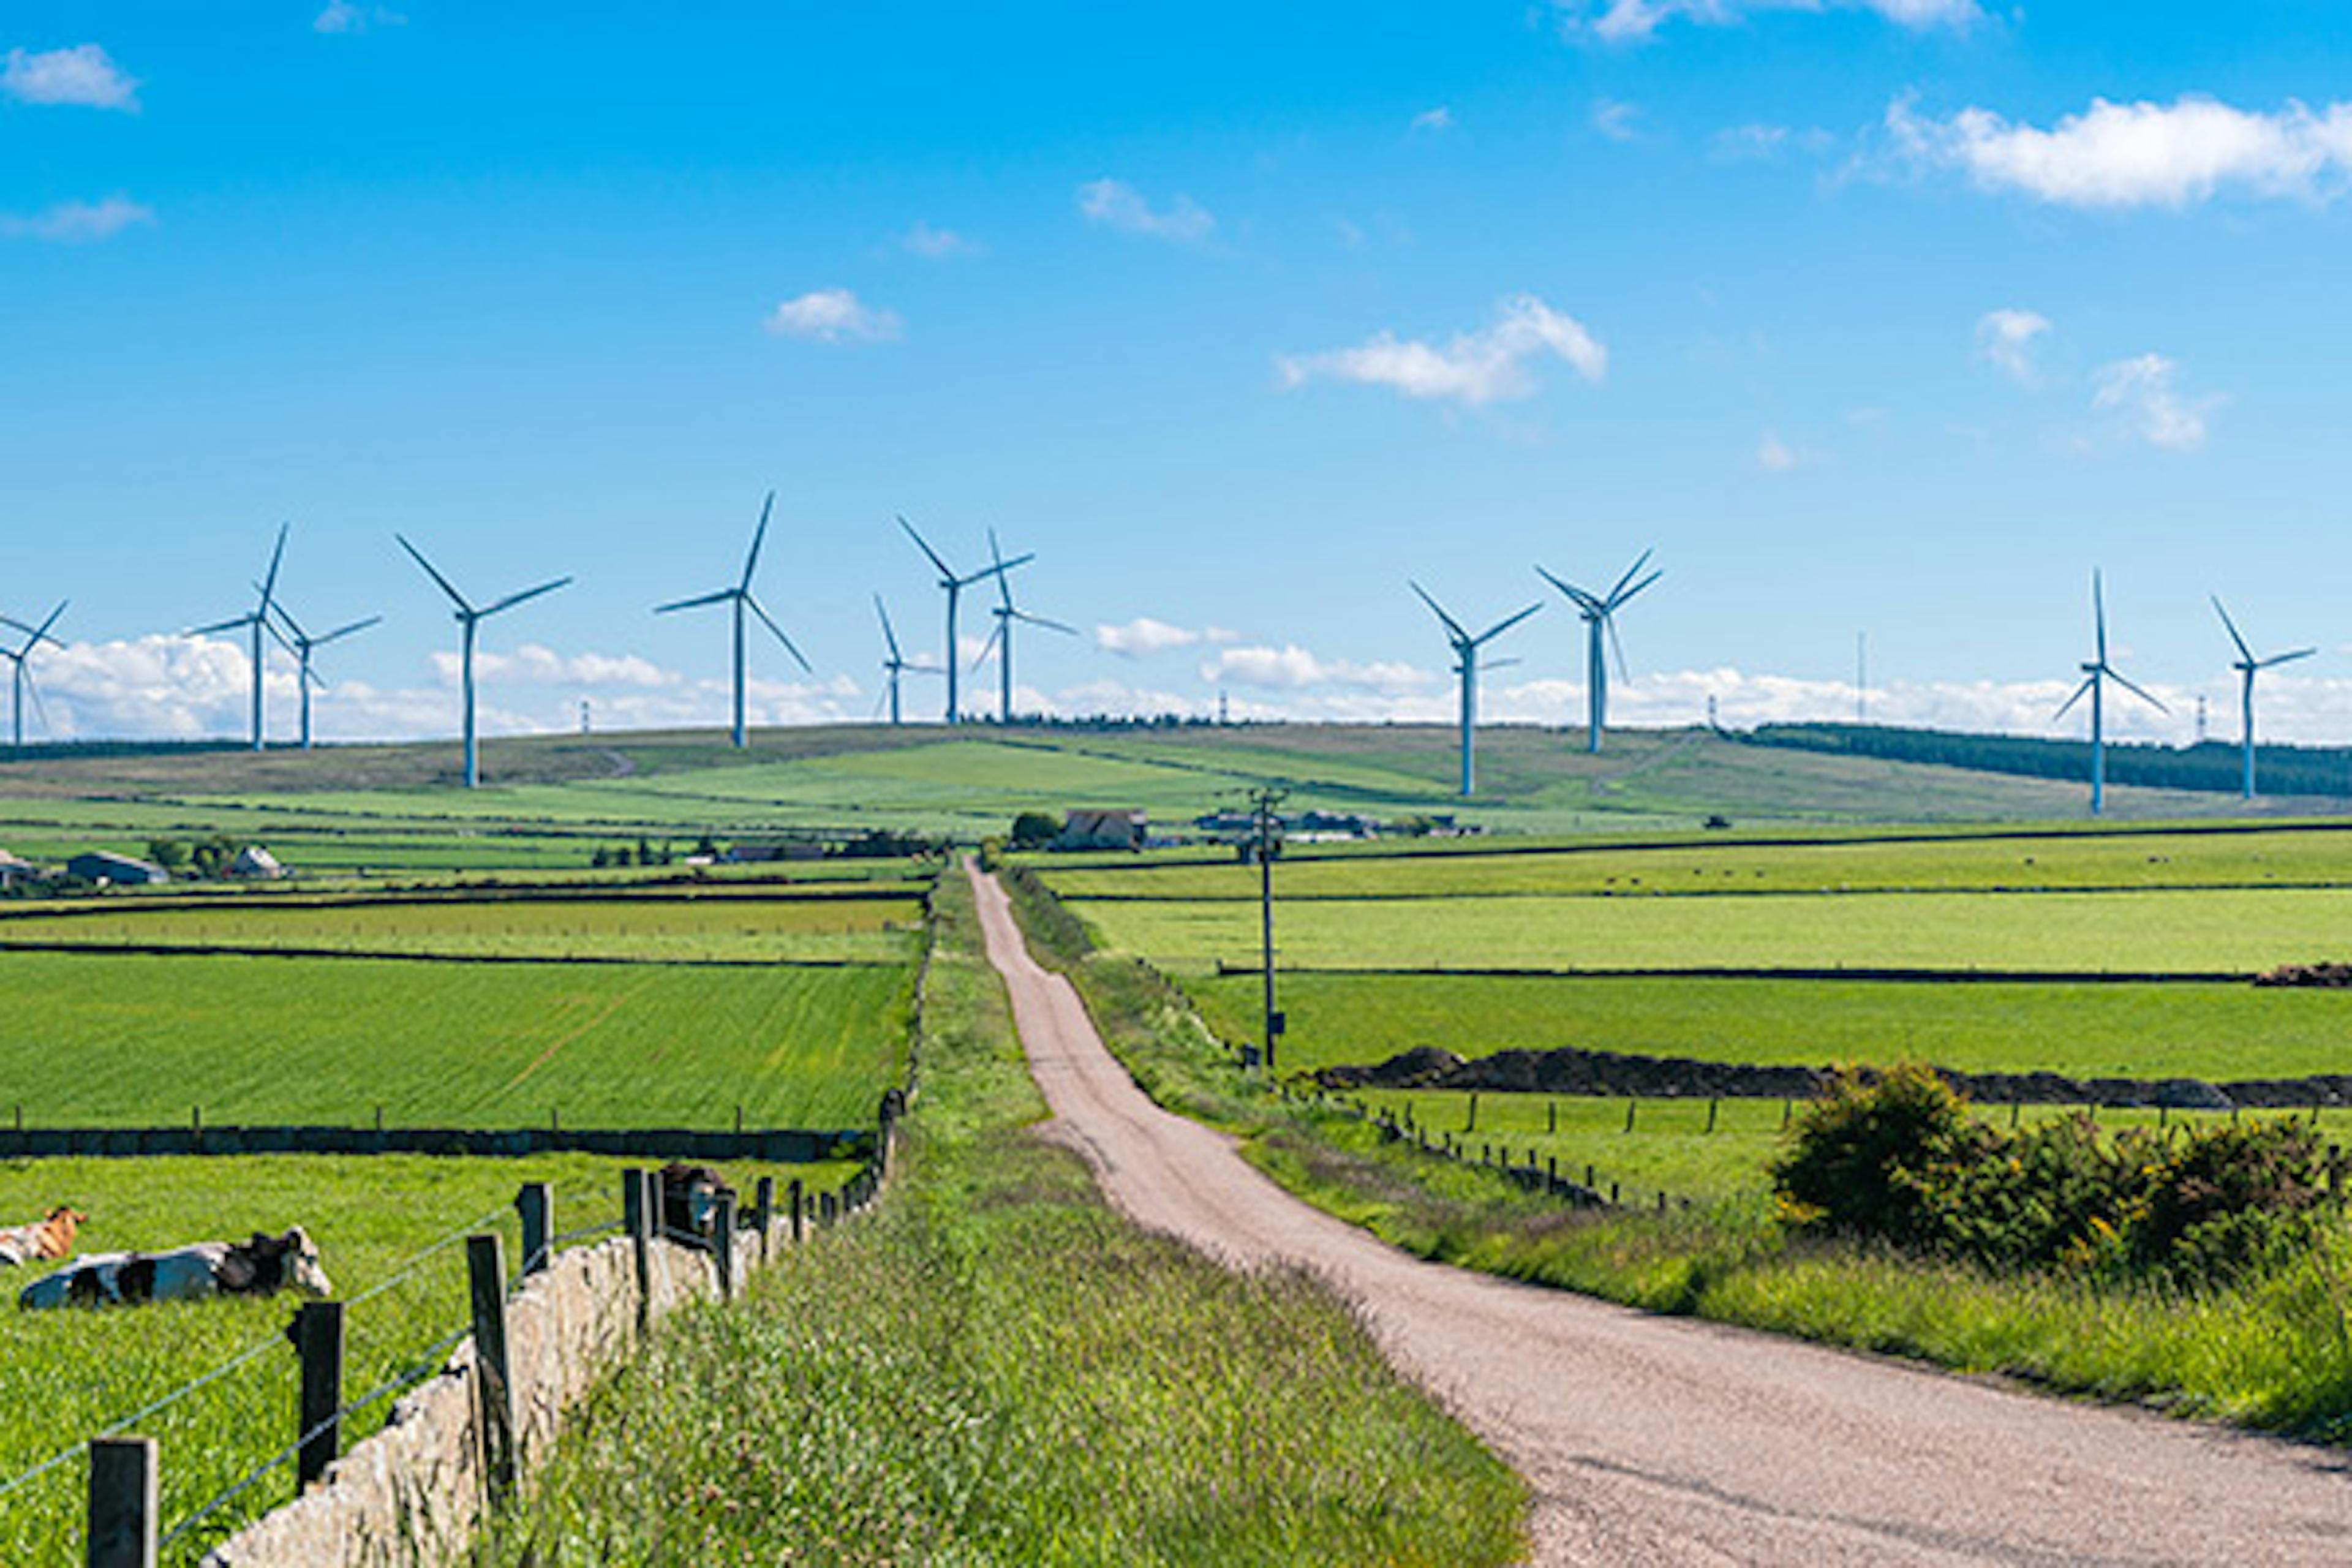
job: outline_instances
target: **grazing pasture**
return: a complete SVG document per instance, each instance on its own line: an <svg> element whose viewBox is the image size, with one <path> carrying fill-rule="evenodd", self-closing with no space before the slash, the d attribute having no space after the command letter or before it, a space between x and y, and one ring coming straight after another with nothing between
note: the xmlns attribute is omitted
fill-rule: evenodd
<svg viewBox="0 0 2352 1568"><path fill-rule="evenodd" d="M404 1270L418 1252L477 1225L503 1234L510 1269L520 1266L520 1237L511 1205L520 1183L551 1183L559 1233L618 1216L620 1162L562 1154L508 1161L390 1156L17 1161L0 1163L0 1216L70 1202L91 1215L79 1240L83 1251L155 1250L197 1240L230 1240L300 1223L320 1245L324 1267L348 1306L345 1396L352 1399L389 1380L436 1369L443 1354L427 1353L467 1321L464 1252L453 1246ZM250 1350L253 1361L135 1426L162 1443L163 1516L176 1521L292 1439L296 1359L283 1334L293 1299L230 1298L100 1310L18 1311L13 1293L47 1268L0 1270L0 1485ZM0 1562L26 1564L79 1560L86 1463L79 1456L0 1499ZM206 1544L292 1496L290 1467L256 1487L191 1540ZM856 1169L842 1163L820 1166L734 1166L726 1171L746 1194L761 1173L829 1191ZM346 1423L347 1443L375 1430L390 1407L389 1398ZM169 1560L194 1562L193 1546Z"/></svg>
<svg viewBox="0 0 2352 1568"><path fill-rule="evenodd" d="M207 1123L279 1122L366 1125L378 1109L394 1125L482 1127L546 1125L725 1127L740 1103L749 1125L847 1128L869 1123L879 1094L899 1073L911 979L905 966L699 968L656 964L491 964L393 960L0 952L0 1085L31 1126L184 1124L198 1105Z"/></svg>

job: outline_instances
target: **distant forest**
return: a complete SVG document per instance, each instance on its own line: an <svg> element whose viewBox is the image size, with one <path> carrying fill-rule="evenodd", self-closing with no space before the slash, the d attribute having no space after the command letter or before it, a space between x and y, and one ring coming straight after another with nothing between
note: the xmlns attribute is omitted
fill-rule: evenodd
<svg viewBox="0 0 2352 1568"><path fill-rule="evenodd" d="M2006 774L2058 779L2087 779L2090 763L2088 742L1839 723L1769 724L1731 738L1762 746L1950 766ZM2242 752L2236 744L2210 740L2184 749L2144 742L2107 745L2107 778L2113 784L2188 791L2235 793L2242 784ZM2258 785L2263 794L2352 797L2352 749L2258 745Z"/></svg>

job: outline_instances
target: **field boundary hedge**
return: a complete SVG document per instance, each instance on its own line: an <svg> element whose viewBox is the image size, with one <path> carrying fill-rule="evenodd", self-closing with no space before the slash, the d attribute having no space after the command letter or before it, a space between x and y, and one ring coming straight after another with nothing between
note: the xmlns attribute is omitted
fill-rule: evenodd
<svg viewBox="0 0 2352 1568"><path fill-rule="evenodd" d="M904 961L879 959L784 957L739 958L688 958L615 954L541 954L499 952L435 952L346 947L181 942L30 942L0 939L0 952L104 956L200 957L241 957L413 963L429 964L617 966L729 969L815 969L900 968Z"/></svg>
<svg viewBox="0 0 2352 1568"><path fill-rule="evenodd" d="M758 1162L797 1164L872 1155L876 1134L872 1130L761 1129L735 1131L681 1129L572 1129L557 1127L518 1129L360 1128L308 1125L205 1126L193 1123L176 1127L0 1129L0 1158L128 1158L272 1154L414 1154L464 1157L514 1157L573 1152L612 1157L706 1163Z"/></svg>
<svg viewBox="0 0 2352 1568"><path fill-rule="evenodd" d="M1845 966L1618 968L1614 967L1339 966L1283 963L1277 973L1288 975L1470 977L1474 978L1701 979L1884 982L1897 984L2252 984L2259 976L2252 971L2171 971L1952 969ZM1219 978L1262 974L1263 966L1218 959L1214 973Z"/></svg>

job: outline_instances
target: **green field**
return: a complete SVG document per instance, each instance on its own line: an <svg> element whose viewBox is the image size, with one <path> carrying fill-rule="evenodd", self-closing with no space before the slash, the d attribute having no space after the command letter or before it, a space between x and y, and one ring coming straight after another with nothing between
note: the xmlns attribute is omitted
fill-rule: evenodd
<svg viewBox="0 0 2352 1568"><path fill-rule="evenodd" d="M68 1202L91 1215L79 1238L83 1251L154 1249L302 1225L319 1244L327 1272L347 1303L345 1396L352 1399L389 1380L440 1364L427 1351L467 1322L465 1254L454 1247L422 1261L412 1277L396 1279L415 1253L480 1222L504 1235L510 1271L520 1266L520 1237L510 1204L523 1181L551 1183L559 1232L617 1218L619 1161L549 1155L509 1161L391 1156L62 1161L0 1163L0 1215L11 1224ZM236 1298L104 1312L5 1310L0 1317L0 1398L12 1414L0 1426L0 1484L253 1348L252 1363L135 1426L161 1443L163 1518L173 1523L292 1439L296 1362L282 1334L291 1310L286 1300ZM79 1562L87 1467L79 1455L0 1500L0 1563ZM165 1558L177 1563L293 1494L290 1468L257 1487ZM745 1166L727 1170L744 1193L762 1173L825 1191L847 1178L852 1166ZM390 1406L386 1399L346 1424L347 1444L376 1429ZM11 1290L43 1270L11 1271Z"/></svg>
<svg viewBox="0 0 2352 1568"><path fill-rule="evenodd" d="M439 963L392 960L20 953L0 953L0 1082L30 1125L182 1124L199 1105L206 1121L366 1125L378 1109L396 1126L531 1125L725 1127L740 1104L752 1126L865 1126L901 1061L909 980L904 966L831 968Z"/></svg>
<svg viewBox="0 0 2352 1568"><path fill-rule="evenodd" d="M2076 1077L2265 1078L2352 1071L2352 993L2220 984L1982 984L1961 985L1880 982L1538 976L1476 977L1318 974L1279 976L1279 1000L1289 1020L1282 1064L1286 1071L1373 1063L1418 1046L1435 1046L1472 1058L1507 1049L1578 1048L1757 1064L1811 1066L1919 1060L1969 1072L2051 1070ZM1255 1041L1260 1032L1258 981L1255 976L1185 978L1183 988L1223 1038Z"/></svg>
<svg viewBox="0 0 2352 1568"><path fill-rule="evenodd" d="M110 900L58 900L26 910L0 910L0 948L53 943L324 950L463 956L614 957L670 962L814 960L892 963L906 959L923 914L919 897L757 896L717 889L661 899L613 892L573 899L478 898L345 902L263 897L202 902L160 897L133 905Z"/></svg>
<svg viewBox="0 0 2352 1568"><path fill-rule="evenodd" d="M2286 963L2352 958L2352 889L2216 889L2093 893L1790 894L1718 899L1498 897L1367 901L1308 900L1278 909L1278 963L1311 969L1673 970L1703 968L1908 969L2095 973L2253 973ZM1070 904L1108 946L1140 953L1180 973L1255 963L1259 941L1257 908L1238 902L1079 900Z"/></svg>

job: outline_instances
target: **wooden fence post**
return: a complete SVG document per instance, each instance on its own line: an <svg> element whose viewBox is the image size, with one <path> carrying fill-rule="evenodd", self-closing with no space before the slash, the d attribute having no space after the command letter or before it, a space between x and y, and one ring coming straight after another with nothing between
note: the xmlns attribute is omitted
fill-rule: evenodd
<svg viewBox="0 0 2352 1568"><path fill-rule="evenodd" d="M1630 1133L1634 1130L1637 1100L1633 1098L1629 1097L1623 1131Z"/></svg>
<svg viewBox="0 0 2352 1568"><path fill-rule="evenodd" d="M302 1303L290 1328L299 1361L297 1477L299 1490L320 1479L340 1455L341 1388L344 1345L344 1306L341 1301L320 1300Z"/></svg>
<svg viewBox="0 0 2352 1568"><path fill-rule="evenodd" d="M735 1197L731 1191L722 1188L716 1198L713 1243L719 1298L723 1301L732 1300L735 1291L734 1268L736 1219Z"/></svg>
<svg viewBox="0 0 2352 1568"><path fill-rule="evenodd" d="M1706 1133L1712 1134L1716 1131L1719 1102L1717 1099L1710 1098Z"/></svg>
<svg viewBox="0 0 2352 1568"><path fill-rule="evenodd" d="M771 1256L771 1233L775 1183L772 1175L761 1175L756 1183L752 1222L760 1237L760 1256L763 1266Z"/></svg>
<svg viewBox="0 0 2352 1568"><path fill-rule="evenodd" d="M467 1246L478 1405L481 1415L484 1476L492 1503L503 1503L512 1493L516 1479L514 1410L506 1334L506 1297L502 1238L494 1232L468 1237Z"/></svg>
<svg viewBox="0 0 2352 1568"><path fill-rule="evenodd" d="M1556 1134L1558 1130L1557 1101L1554 1098L1547 1101L1548 1117L1547 1121L1547 1134Z"/></svg>
<svg viewBox="0 0 2352 1568"><path fill-rule="evenodd" d="M121 1436L92 1439L89 1446L86 1563L89 1568L156 1568L158 1558L159 1495L157 1444L152 1437Z"/></svg>
<svg viewBox="0 0 2352 1568"><path fill-rule="evenodd" d="M637 1323L641 1335L650 1321L650 1261L651 1217L646 1173L638 1168L626 1168L622 1173L625 1230L631 1239L636 1277L638 1302Z"/></svg>
<svg viewBox="0 0 2352 1568"><path fill-rule="evenodd" d="M516 1205L520 1222L522 1273L528 1276L544 1271L551 1263L553 1228L551 1191L548 1184L542 1182L525 1183L517 1194Z"/></svg>
<svg viewBox="0 0 2352 1568"><path fill-rule="evenodd" d="M788 1187L788 1198L791 1218L792 1239L796 1246L804 1241L805 1214L803 1197L803 1183L800 1177L791 1179Z"/></svg>
<svg viewBox="0 0 2352 1568"><path fill-rule="evenodd" d="M1464 1131L1468 1132L1476 1131L1478 1102L1478 1093L1475 1090L1471 1090L1468 1097L1466 1117Z"/></svg>

